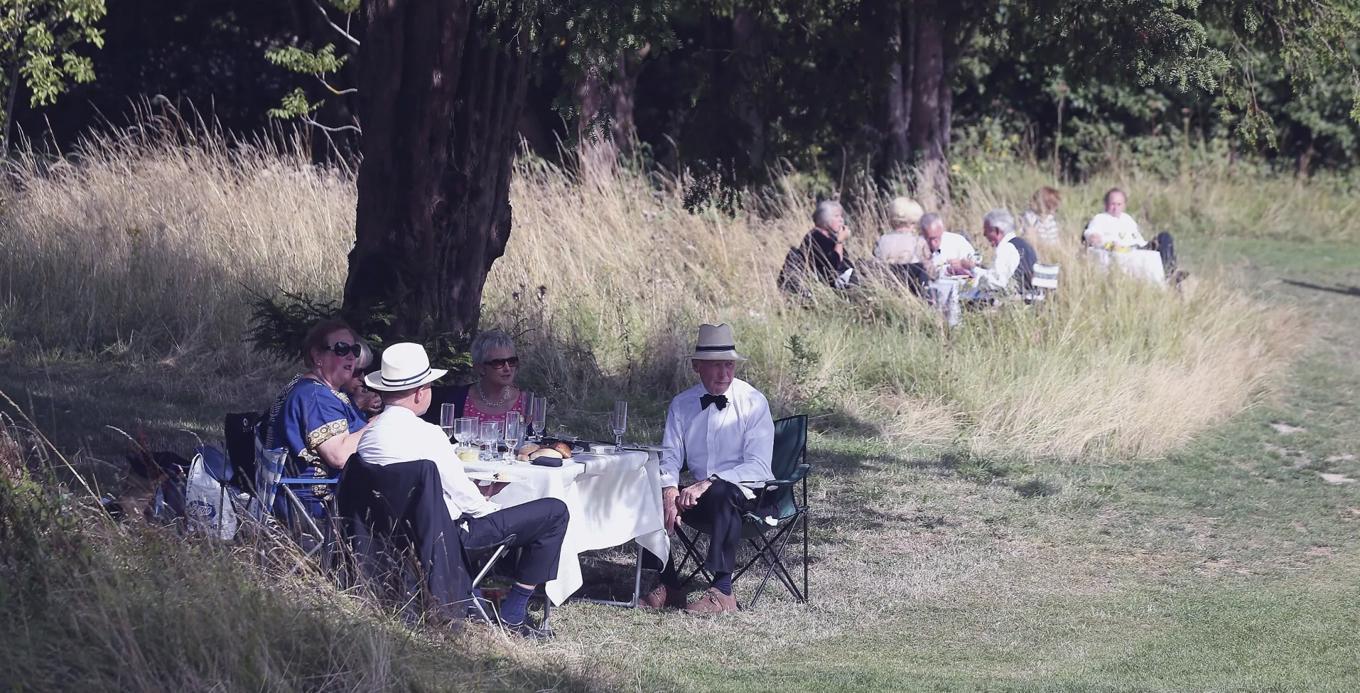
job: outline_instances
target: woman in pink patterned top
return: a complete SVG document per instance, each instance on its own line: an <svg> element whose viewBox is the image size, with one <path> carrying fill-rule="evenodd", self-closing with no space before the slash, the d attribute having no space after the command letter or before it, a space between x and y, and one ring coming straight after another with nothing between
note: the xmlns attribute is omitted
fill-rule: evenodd
<svg viewBox="0 0 1360 693"><path fill-rule="evenodd" d="M526 393L514 385L519 363L514 343L509 335L499 330L491 330L478 334L471 346L473 368L480 378L468 386L461 416L474 417L487 421L504 421L506 412L515 411L523 415L527 414Z"/></svg>
<svg viewBox="0 0 1360 693"><path fill-rule="evenodd" d="M442 404L453 404L456 417L475 417L482 421L504 422L506 412L515 411L527 419L530 394L513 385L519 364L514 343L509 335L499 330L489 330L478 335L470 347L473 369L479 379L470 384L454 386L436 386L432 388L432 403L422 419L438 425Z"/></svg>

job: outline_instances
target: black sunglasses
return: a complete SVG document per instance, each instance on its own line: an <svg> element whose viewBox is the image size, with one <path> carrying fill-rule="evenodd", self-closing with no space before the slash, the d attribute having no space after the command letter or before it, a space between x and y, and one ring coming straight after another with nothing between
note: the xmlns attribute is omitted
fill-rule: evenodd
<svg viewBox="0 0 1360 693"><path fill-rule="evenodd" d="M361 355L362 347L359 343L351 344L340 341L326 348L339 357L343 357L350 354L357 358Z"/></svg>
<svg viewBox="0 0 1360 693"><path fill-rule="evenodd" d="M502 368L503 366L516 367L519 365L519 359L516 355L511 357L489 360L484 362L484 365L496 369Z"/></svg>

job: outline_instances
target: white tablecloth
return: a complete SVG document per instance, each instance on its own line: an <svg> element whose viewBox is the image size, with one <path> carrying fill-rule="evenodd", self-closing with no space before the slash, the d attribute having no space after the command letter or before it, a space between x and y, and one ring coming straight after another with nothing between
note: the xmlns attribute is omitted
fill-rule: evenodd
<svg viewBox="0 0 1360 693"><path fill-rule="evenodd" d="M1113 252L1100 248L1088 248L1087 253L1103 267L1109 267L1112 263L1128 275L1165 286L1166 277L1160 254L1155 251L1137 249L1133 250Z"/></svg>
<svg viewBox="0 0 1360 693"><path fill-rule="evenodd" d="M558 468L535 466L527 463L467 462L464 467L469 471L508 471L524 479L511 484L491 499L505 508L540 498L550 497L562 500L569 510L570 519L562 547L557 579L545 584L545 591L555 604L561 604L583 585L579 559L580 552L617 546L633 540L664 561L669 557L670 540L664 529L661 501L659 468L657 458L639 450L610 455L578 454Z"/></svg>

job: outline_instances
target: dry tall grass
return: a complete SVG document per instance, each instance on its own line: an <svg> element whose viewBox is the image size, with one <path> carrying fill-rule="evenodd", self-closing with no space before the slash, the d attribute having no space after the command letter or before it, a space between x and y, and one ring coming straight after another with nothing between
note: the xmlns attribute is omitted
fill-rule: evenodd
<svg viewBox="0 0 1360 693"><path fill-rule="evenodd" d="M1063 263L1063 290L1042 309L1011 308L970 316L962 330L948 335L929 311L893 287L871 287L853 301L824 294L810 307L791 307L774 287L784 253L806 232L813 199L788 176L767 192L744 192L747 213L686 212L683 182L624 169L575 176L540 161L522 162L512 190L515 226L508 250L489 276L483 323L508 325L523 333L527 380L582 410L620 394L657 406L690 379L685 355L697 321L728 320L737 326L741 349L752 358L744 372L783 409L826 414L822 425L914 442L963 445L977 452L1070 458L1088 455L1144 456L1163 452L1257 398L1290 355L1299 329L1293 319L1231 290L1222 278L1202 271L1184 295L1097 272L1080 261L1072 245L1045 250ZM147 129L92 137L71 160L48 166L30 155L13 165L0 214L3 333L32 343L89 348L120 341L208 348L239 341L251 292L300 291L337 296L352 235L354 186L348 173L316 168L290 148L226 145L219 136ZM1177 182L1138 181L1130 188L1134 214L1145 208L1166 226L1218 234L1252 212L1265 233L1277 228L1272 215L1304 215L1337 233L1354 234L1353 225L1333 224L1356 204L1304 186L1293 195L1259 195L1258 185L1297 186L1218 177L1177 193ZM952 226L972 230L993 205L1021 209L1042 174L1023 167L987 181L961 181L948 216ZM1067 190L1065 230L1071 239L1110 181L1098 180ZM871 206L851 211L852 253L865 258L885 220ZM789 349L794 335L805 348Z"/></svg>

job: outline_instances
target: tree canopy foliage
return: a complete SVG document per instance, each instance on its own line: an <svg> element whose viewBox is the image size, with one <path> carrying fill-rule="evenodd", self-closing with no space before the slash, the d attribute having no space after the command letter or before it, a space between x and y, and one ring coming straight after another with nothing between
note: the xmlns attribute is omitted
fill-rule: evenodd
<svg viewBox="0 0 1360 693"><path fill-rule="evenodd" d="M0 104L0 123L3 133L0 137L0 153L7 151L14 107L21 82L28 92L32 106L50 105L74 83L85 83L95 80L93 61L84 51L102 48L104 35L98 24L106 13L104 0L4 0L0 5L0 92L4 101Z"/></svg>

